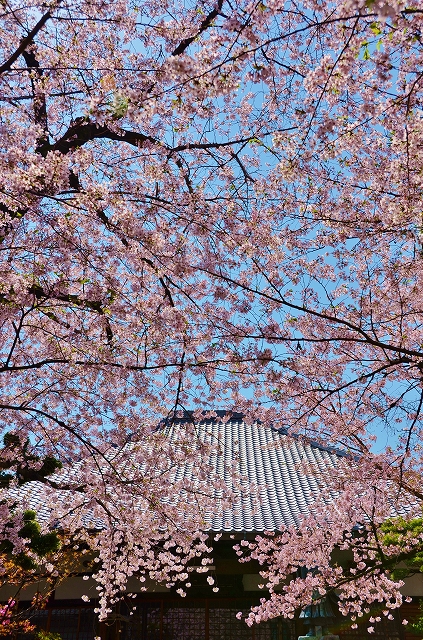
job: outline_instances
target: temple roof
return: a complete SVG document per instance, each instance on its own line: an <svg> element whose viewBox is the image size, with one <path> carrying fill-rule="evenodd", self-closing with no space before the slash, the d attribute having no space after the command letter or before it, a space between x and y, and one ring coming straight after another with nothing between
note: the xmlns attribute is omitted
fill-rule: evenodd
<svg viewBox="0 0 423 640"><path fill-rule="evenodd" d="M242 491L229 510L205 513L206 529L215 532L256 532L280 530L284 526L298 525L300 516L309 513L309 508L327 485L327 480L334 472L341 458L346 456L343 452L302 439L288 436L284 430L258 423L246 424L240 414L235 414L227 421L222 420L225 412L218 412L215 418L200 421L196 426L197 437L207 443L213 442L218 444L217 453L210 457L208 462L228 486L233 487L232 465L234 464L241 480ZM48 512L43 499L44 486L37 482L30 482L19 489L19 497L36 510L40 520L48 519ZM174 476L175 481L194 478L195 472L191 464L181 464L175 469ZM183 418L172 425L161 424L160 429L165 431L171 440L177 440L178 423L184 423ZM249 489L251 485L257 486L256 498ZM61 500L62 491L57 491L57 499ZM101 528L101 523L97 522L94 526ZM66 491L62 498L66 501Z"/></svg>
<svg viewBox="0 0 423 640"><path fill-rule="evenodd" d="M210 437L219 443L220 454L212 458L212 462L219 476L223 477L227 483L231 484L230 464L234 461L242 479L241 484L246 490L240 498L239 502L222 514L206 513L206 520L210 530L217 532L255 532L279 530L283 526L298 525L300 515L309 513L309 508L326 485L325 481L334 471L341 457L346 457L343 452L297 438L288 437L285 431L257 423L246 424L240 415L235 415L228 422L224 422L218 417L201 422L198 430L199 437L203 437L209 441ZM259 488L255 501L248 488L252 484ZM180 468L178 474L188 473L186 469Z"/></svg>

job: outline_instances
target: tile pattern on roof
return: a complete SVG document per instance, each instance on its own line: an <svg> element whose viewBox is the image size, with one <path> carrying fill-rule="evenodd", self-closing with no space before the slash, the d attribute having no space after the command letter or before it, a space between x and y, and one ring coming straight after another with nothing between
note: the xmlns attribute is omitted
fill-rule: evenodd
<svg viewBox="0 0 423 640"><path fill-rule="evenodd" d="M200 441L219 443L219 452L210 457L209 461L220 477L232 488L233 484L231 466L235 460L242 479L241 485L247 490L239 496L239 503L221 513L205 513L206 528L215 532L250 532L275 531L284 526L298 525L300 516L309 513L309 509L318 496L326 478L333 473L338 461L345 453L294 438L288 438L284 432L261 424L246 424L239 415L223 423L218 417L214 420L206 420L199 423L196 428ZM35 510L40 521L49 520L48 511L45 505L45 487L40 483L32 481L19 489L19 500ZM191 465L185 464L175 470L175 481L184 478L191 479L195 473ZM88 512L83 519L86 526L94 528L102 528L102 522L93 520ZM170 427L163 426L171 439L177 438L177 423ZM255 501L248 490L252 483L261 489ZM65 504L69 496L66 491L58 491L55 496ZM313 468L313 473L307 472L300 465L305 461Z"/></svg>
<svg viewBox="0 0 423 640"><path fill-rule="evenodd" d="M248 490L233 509L227 510L221 515L206 514L206 520L210 530L217 532L246 532L272 530L277 530L284 526L298 525L300 515L309 513L309 507L316 499L320 492L319 484L325 483L325 477L332 473L342 453L331 449L287 437L284 433L261 424L248 425L240 419L233 419L225 423L218 420L206 420L198 425L198 436L206 441L219 442L221 454L214 457L213 463L218 475L231 485L230 464L236 459L242 478L242 485L247 489L250 484L259 485L261 489L256 503L248 495ZM304 461L313 467L313 476L300 467ZM180 473L189 473L188 469L180 469Z"/></svg>

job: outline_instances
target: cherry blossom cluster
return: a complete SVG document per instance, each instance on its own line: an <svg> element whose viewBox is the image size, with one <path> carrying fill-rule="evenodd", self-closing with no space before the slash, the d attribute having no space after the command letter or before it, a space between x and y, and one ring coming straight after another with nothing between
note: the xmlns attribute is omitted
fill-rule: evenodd
<svg viewBox="0 0 423 640"><path fill-rule="evenodd" d="M14 600L10 599L6 602L8 603L0 607L0 624L4 626L8 626L10 624L12 613L13 607L14 607L16 603Z"/></svg>
<svg viewBox="0 0 423 640"><path fill-rule="evenodd" d="M385 616L393 620L393 611L404 603L400 590L405 582L392 576L392 570L404 560L413 556L423 543L423 533L419 532L412 536L401 536L400 543L391 542L384 534L383 525L395 514L410 511L403 521L414 520L420 509L416 500L411 511L409 496L399 496L395 484L387 481L385 472L370 464L346 459L334 472L332 482L326 477L320 498L312 506L310 515L302 518L298 527L281 527L281 532L267 532L252 542L244 541L234 547L242 563L253 559L262 565L261 575L264 581L260 587L269 591L269 598L262 597L260 605L252 608L245 621L250 625L279 615L292 619L305 607L317 603L330 594L336 594L339 612L350 620L353 627L374 608L381 613L371 617L370 622L377 623ZM319 470L301 464L298 471L319 477Z"/></svg>

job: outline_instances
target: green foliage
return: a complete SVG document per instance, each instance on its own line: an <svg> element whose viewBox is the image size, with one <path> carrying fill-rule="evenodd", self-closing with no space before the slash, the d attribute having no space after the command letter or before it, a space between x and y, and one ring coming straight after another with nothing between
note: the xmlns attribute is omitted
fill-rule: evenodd
<svg viewBox="0 0 423 640"><path fill-rule="evenodd" d="M17 476L18 484L22 485L30 481L43 481L49 476L62 467L62 463L52 456L48 455L43 459L31 452L31 449L29 440L22 442L19 436L10 432L4 435L3 439L4 449L8 451L8 456L0 457L0 488L7 488L12 480ZM16 476L10 470L16 471ZM10 453L15 454L11 456ZM39 467L37 470L35 466Z"/></svg>
<svg viewBox="0 0 423 640"><path fill-rule="evenodd" d="M371 31L376 35L378 35L382 34L382 31L378 22L373 22L370 26Z"/></svg>
<svg viewBox="0 0 423 640"><path fill-rule="evenodd" d="M60 547L60 540L55 532L51 532L39 536L31 540L31 546L32 550L36 552L41 558L51 553L58 551Z"/></svg>
<svg viewBox="0 0 423 640"><path fill-rule="evenodd" d="M36 569L37 565L32 558L22 551L21 553L15 555L14 560L15 564L25 571L31 571Z"/></svg>
<svg viewBox="0 0 423 640"><path fill-rule="evenodd" d="M123 95L118 92L114 97L112 102L110 106L110 110L112 114L115 119L119 119L123 118L126 114L128 110L129 104L129 99Z"/></svg>
<svg viewBox="0 0 423 640"><path fill-rule="evenodd" d="M371 56L368 46L364 46L363 55L363 60L368 60L372 57Z"/></svg>
<svg viewBox="0 0 423 640"><path fill-rule="evenodd" d="M423 518L416 518L409 520L407 520L402 517L398 517L394 518L391 518L385 521L381 526L381 530L388 535L392 535L398 544L403 539L404 535L410 532L414 534L418 534L423 532Z"/></svg>
<svg viewBox="0 0 423 640"><path fill-rule="evenodd" d="M3 440L4 446L10 448L10 447L14 447L20 444L20 437L15 434L9 432L5 434Z"/></svg>
<svg viewBox="0 0 423 640"><path fill-rule="evenodd" d="M13 475L9 473L0 472L0 488L8 488L13 478Z"/></svg>
<svg viewBox="0 0 423 640"><path fill-rule="evenodd" d="M8 451L8 456L0 457L0 487L7 488L14 477L17 477L18 483L22 485L27 482L36 480L41 481L62 467L61 462L49 455L42 459L32 453L29 440L22 442L19 436L10 432L5 434L3 439L4 449ZM36 554L40 557L44 557L50 553L57 551L60 547L60 541L56 531L42 534L40 526L36 519L36 511L26 510L23 516L24 523L19 532L20 537L28 540L27 545L28 551ZM25 571L36 570L36 564L28 553L21 552L13 556L14 563ZM10 541L5 540L0 543L0 553L13 554L14 546Z"/></svg>
<svg viewBox="0 0 423 640"><path fill-rule="evenodd" d="M423 634L423 600L420 604L419 608L420 614L418 618L412 622L407 625L407 628L412 629L414 632Z"/></svg>
<svg viewBox="0 0 423 640"><path fill-rule="evenodd" d="M62 463L55 458L51 456L46 456L43 461L43 463L39 472L43 477L48 476L52 474L57 470L62 468Z"/></svg>
<svg viewBox="0 0 423 640"><path fill-rule="evenodd" d="M47 632L43 630L39 630L35 635L35 640L62 640L62 636L60 634L51 632Z"/></svg>
<svg viewBox="0 0 423 640"><path fill-rule="evenodd" d="M21 537L29 538L30 542L29 547L39 555L45 555L49 553L57 551L60 547L60 541L56 532L50 532L42 535L39 523L36 520L36 512L28 510L24 512L24 524L19 533Z"/></svg>
<svg viewBox="0 0 423 640"><path fill-rule="evenodd" d="M36 512L32 510L26 510L23 516L24 524L19 531L19 536L28 540L27 545L28 551L36 553L40 557L44 557L59 550L61 545L60 540L56 532L41 533L41 528L36 519ZM33 559L26 552L20 552L14 556L14 561L16 565L26 571L36 570L37 566ZM4 540L0 545L0 552L9 554L13 553L13 545L9 540Z"/></svg>
<svg viewBox="0 0 423 640"><path fill-rule="evenodd" d="M385 547L398 547L398 555L402 556L401 560L406 567L396 568L392 571L394 579L401 579L413 572L423 572L423 518L416 518L408 520L401 517L392 518L383 523L380 528L383 534L382 542ZM413 549L410 551L410 543Z"/></svg>

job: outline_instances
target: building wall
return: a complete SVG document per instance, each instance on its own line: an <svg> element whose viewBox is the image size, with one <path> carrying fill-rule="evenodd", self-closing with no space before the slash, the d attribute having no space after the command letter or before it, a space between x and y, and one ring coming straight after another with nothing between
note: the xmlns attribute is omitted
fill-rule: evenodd
<svg viewBox="0 0 423 640"><path fill-rule="evenodd" d="M250 627L235 617L238 612L248 613L250 606L258 603L258 598L246 595L239 597L217 597L209 598L193 597L181 598L172 593L164 594L143 594L120 604L107 624L99 624L94 611L94 603L84 604L80 601L58 600L51 601L45 610L37 612L33 619L40 628L60 634L64 640L92 640L97 634L103 640L295 640L298 636L306 633L307 629L300 621L286 621L278 619ZM352 630L348 621L344 619L332 622L330 630L340 635L340 640L368 640L373 637L377 640L416 640L422 637L408 633L400 623L403 616L408 615L409 619L418 614L418 602L405 607L396 621L385 621L375 629L376 633L369 637L367 631L368 623L364 622L358 630ZM31 640L27 635L24 640Z"/></svg>

